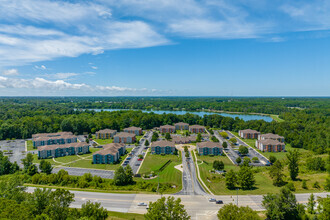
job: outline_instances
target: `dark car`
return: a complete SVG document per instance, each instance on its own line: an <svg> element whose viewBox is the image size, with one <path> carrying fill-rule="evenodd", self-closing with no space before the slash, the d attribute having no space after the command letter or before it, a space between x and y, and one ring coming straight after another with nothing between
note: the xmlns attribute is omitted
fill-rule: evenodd
<svg viewBox="0 0 330 220"><path fill-rule="evenodd" d="M223 201L222 200L218 200L217 199L216 204L223 204Z"/></svg>

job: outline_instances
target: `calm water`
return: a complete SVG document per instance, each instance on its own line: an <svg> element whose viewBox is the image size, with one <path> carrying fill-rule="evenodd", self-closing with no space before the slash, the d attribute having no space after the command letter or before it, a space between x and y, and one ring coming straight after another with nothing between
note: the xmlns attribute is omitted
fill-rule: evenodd
<svg viewBox="0 0 330 220"><path fill-rule="evenodd" d="M237 117L244 120L244 121L255 120L265 120L266 122L270 122L274 120L271 117L267 116L256 115L240 114L219 113L212 112L198 111L200 112L188 111L181 111L153 110L141 110L142 112L146 112L148 113L153 112L156 114L160 114L167 113L165 114L171 113L179 115L183 115L187 113L195 114L200 116L202 117L205 115L217 114L221 115L225 117L230 117L235 118ZM104 111L108 111L113 112L111 111L128 110L136 110L134 109L89 109L97 112Z"/></svg>

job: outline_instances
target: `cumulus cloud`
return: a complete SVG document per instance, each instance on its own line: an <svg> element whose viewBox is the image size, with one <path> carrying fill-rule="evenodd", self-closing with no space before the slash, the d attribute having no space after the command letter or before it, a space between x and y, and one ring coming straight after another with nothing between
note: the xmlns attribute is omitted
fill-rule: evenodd
<svg viewBox="0 0 330 220"><path fill-rule="evenodd" d="M19 73L17 69L7 69L9 70L4 70L2 73L3 75L8 76L14 76L19 75Z"/></svg>
<svg viewBox="0 0 330 220"><path fill-rule="evenodd" d="M99 68L96 66L91 66L91 68L95 70Z"/></svg>
<svg viewBox="0 0 330 220"><path fill-rule="evenodd" d="M45 90L54 92L59 91L78 91L84 94L100 94L104 95L121 94L142 93L140 92L147 93L153 93L159 91L155 89L151 89L141 88L143 89L114 86L104 86L98 85L94 86L83 83L70 83L63 80L49 80L39 77L32 79L20 79L0 76L0 89L27 89L37 91L41 91Z"/></svg>
<svg viewBox="0 0 330 220"><path fill-rule="evenodd" d="M57 73L49 75L53 78L58 79L66 79L79 75L78 73Z"/></svg>

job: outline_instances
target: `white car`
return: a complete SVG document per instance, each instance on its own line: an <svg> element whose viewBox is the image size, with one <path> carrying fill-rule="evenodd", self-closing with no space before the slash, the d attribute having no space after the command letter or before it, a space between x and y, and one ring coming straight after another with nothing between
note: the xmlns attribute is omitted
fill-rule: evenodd
<svg viewBox="0 0 330 220"><path fill-rule="evenodd" d="M148 204L143 202L139 203L138 202L138 206L148 206Z"/></svg>
<svg viewBox="0 0 330 220"><path fill-rule="evenodd" d="M209 202L216 202L216 199L215 198L211 198L210 197Z"/></svg>

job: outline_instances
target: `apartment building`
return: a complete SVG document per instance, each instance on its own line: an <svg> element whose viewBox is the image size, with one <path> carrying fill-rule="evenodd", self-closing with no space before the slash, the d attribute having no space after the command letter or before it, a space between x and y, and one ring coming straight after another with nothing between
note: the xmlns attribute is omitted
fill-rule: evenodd
<svg viewBox="0 0 330 220"><path fill-rule="evenodd" d="M167 141L161 140L163 141L159 141L153 142L151 144L151 153L154 154L172 154L176 151L175 144L175 143L171 141Z"/></svg>
<svg viewBox="0 0 330 220"><path fill-rule="evenodd" d="M206 142L201 142L196 144L196 148L198 153L201 155L211 155L209 154L216 155L221 155L223 153L223 149L222 145L218 142L214 142L208 141Z"/></svg>
<svg viewBox="0 0 330 220"><path fill-rule="evenodd" d="M160 132L163 133L175 133L175 126L169 125L163 125L165 126L160 126L159 129Z"/></svg>
<svg viewBox="0 0 330 220"><path fill-rule="evenodd" d="M193 126L189 126L189 131L192 133L204 133L205 131L205 127L200 125L191 125Z"/></svg>
<svg viewBox="0 0 330 220"><path fill-rule="evenodd" d="M188 123L180 122L179 123L175 123L174 125L176 130L189 130L189 124Z"/></svg>
<svg viewBox="0 0 330 220"><path fill-rule="evenodd" d="M117 133L114 137L114 143L135 143L136 139L136 135L133 133L124 132L121 132Z"/></svg>
<svg viewBox="0 0 330 220"><path fill-rule="evenodd" d="M239 130L239 132L238 133L241 138L250 139L257 139L258 137L259 134L260 136L260 132L259 132L255 130L250 129L247 129L243 130Z"/></svg>
<svg viewBox="0 0 330 220"><path fill-rule="evenodd" d="M51 157L57 158L55 157L61 157L71 155L75 155L80 153L83 154L89 153L89 144L85 142L75 142L73 143L63 144L59 145L55 144L56 145L49 145L39 146L38 149L38 157L42 159L45 159Z"/></svg>
<svg viewBox="0 0 330 220"><path fill-rule="evenodd" d="M108 129L105 129L97 131L95 136L96 136L97 139L108 139L112 138L116 135L117 131L115 130Z"/></svg>
<svg viewBox="0 0 330 220"><path fill-rule="evenodd" d="M132 127L126 128L122 131L129 133L134 134L137 136L138 136L142 135L143 131L142 133L142 128L132 126Z"/></svg>
<svg viewBox="0 0 330 220"><path fill-rule="evenodd" d="M70 132L59 132L57 133L44 133L36 134L32 135L32 139L34 148L36 148L40 146L51 145L60 145L77 142L77 137Z"/></svg>

